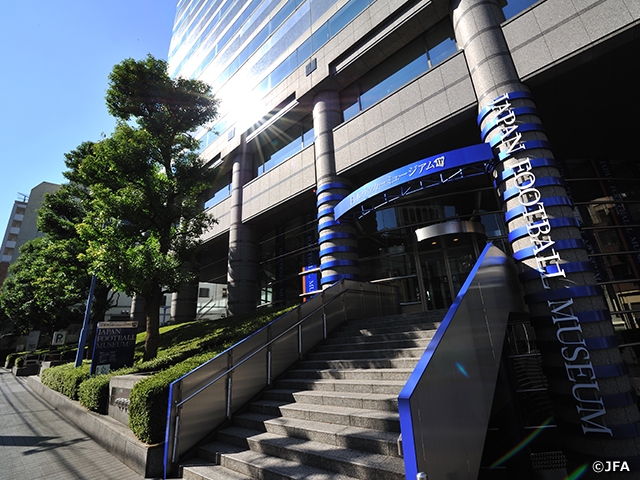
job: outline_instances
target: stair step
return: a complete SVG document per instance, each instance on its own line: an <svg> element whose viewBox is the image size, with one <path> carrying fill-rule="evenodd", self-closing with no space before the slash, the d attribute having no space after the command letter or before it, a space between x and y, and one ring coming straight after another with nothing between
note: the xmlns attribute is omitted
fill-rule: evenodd
<svg viewBox="0 0 640 480"><path fill-rule="evenodd" d="M405 325L422 324L422 325L439 323L447 312L447 308L440 310L435 310L427 312L419 312L408 314L401 314L379 317L372 317L349 320L341 327L360 326L373 326L389 324L400 325Z"/></svg>
<svg viewBox="0 0 640 480"><path fill-rule="evenodd" d="M405 382L401 381L387 380L380 380L373 382L369 380L357 380L353 379L349 380L323 379L291 378L284 378L279 380L275 383L276 388L290 389L343 392L384 394L399 394Z"/></svg>
<svg viewBox="0 0 640 480"><path fill-rule="evenodd" d="M254 480L253 477L247 476L232 470L228 469L221 465L218 465L198 459L184 461L183 467L182 479L187 480Z"/></svg>
<svg viewBox="0 0 640 480"><path fill-rule="evenodd" d="M328 338L323 342L327 345L348 344L373 343L383 341L419 339L431 339L435 333L435 329L433 330L419 330L408 332L397 332L375 335L361 335L361 334L354 336L339 336Z"/></svg>
<svg viewBox="0 0 640 480"><path fill-rule="evenodd" d="M376 326L370 325L362 325L358 326L352 325L346 325L331 333L333 337L354 336L361 335L365 336L386 335L396 333L398 333L398 331L410 333L428 331L437 331L438 324L431 323L425 324L396 325L392 323L385 326L383 325Z"/></svg>
<svg viewBox="0 0 640 480"><path fill-rule="evenodd" d="M285 401L339 407L360 408L371 410L397 411L397 394L368 394L348 392L320 391L304 391L281 389L271 389L264 392L263 398L269 400L283 400Z"/></svg>
<svg viewBox="0 0 640 480"><path fill-rule="evenodd" d="M295 418L314 421L323 421L329 423L400 433L399 416L397 412L361 409L341 406L337 407L325 405L290 403L284 401L266 400L259 400L251 404L250 409L253 412L288 418Z"/></svg>
<svg viewBox="0 0 640 480"><path fill-rule="evenodd" d="M235 480L236 478L243 479L296 480L354 480L350 477L314 467L304 465L284 459L273 457L256 451L240 449L236 447L230 447L219 442L215 442L204 446L200 448L201 455L205 457L210 456L217 457L221 463L218 467L219 476L209 477L213 479L224 479ZM221 449L225 453L218 453ZM230 475L240 475L238 477ZM238 450L233 452L234 448Z"/></svg>
<svg viewBox="0 0 640 480"><path fill-rule="evenodd" d="M376 431L371 429L332 423L323 420L316 421L284 417L275 417L264 414L250 412L237 415L234 419L234 426L259 431L264 431L278 435L308 440L334 446L338 446L396 457L400 456L397 443L399 434L395 432Z"/></svg>
<svg viewBox="0 0 640 480"><path fill-rule="evenodd" d="M268 480L405 480L404 465L398 449L400 427L397 397L432 338L445 311L435 311L426 313L407 314L351 321L335 330L330 337L280 378L244 411L233 417L233 425L216 432L216 441L199 447L198 458L184 464L183 473L185 480L247 480L251 479Z"/></svg>
<svg viewBox="0 0 640 480"><path fill-rule="evenodd" d="M356 450L340 446L334 446L309 440L284 436L237 427L229 427L218 432L218 437L220 441L234 445L247 447L252 450L291 461L295 461L307 466L329 470L343 475L370 480L404 480L404 466L401 458Z"/></svg>
<svg viewBox="0 0 640 480"><path fill-rule="evenodd" d="M399 358L373 358L351 359L342 359L334 360L330 359L306 360L298 362L296 368L303 369L317 369L322 370L345 369L383 369L404 368L413 369L419 359L415 357L403 357Z"/></svg>
<svg viewBox="0 0 640 480"><path fill-rule="evenodd" d="M326 344L318 346L315 350L317 352L331 352L338 355L343 351L357 351L384 350L392 350L412 348L421 348L424 350L428 345L431 338L419 339L390 340L386 340L367 342L336 344Z"/></svg>
<svg viewBox="0 0 640 480"><path fill-rule="evenodd" d="M424 352L426 347L412 347L414 348L398 349L382 349L374 350L352 351L328 352L317 352L311 353L306 357L310 360L318 360L353 359L406 358L419 358Z"/></svg>
<svg viewBox="0 0 640 480"><path fill-rule="evenodd" d="M289 371L286 376L288 378L328 379L347 380L389 380L406 381L413 370L409 368L385 369L380 369L372 368L370 369L298 369Z"/></svg>

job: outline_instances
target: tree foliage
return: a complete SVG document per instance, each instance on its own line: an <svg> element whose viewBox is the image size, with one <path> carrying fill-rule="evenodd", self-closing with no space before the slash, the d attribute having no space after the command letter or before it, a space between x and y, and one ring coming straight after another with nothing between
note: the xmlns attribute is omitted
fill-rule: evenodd
<svg viewBox="0 0 640 480"><path fill-rule="evenodd" d="M82 319L82 311L76 305L83 300L82 295L88 288L86 268L78 259L78 243L68 240L52 240L47 237L39 237L24 244L16 261L11 265L8 276L3 285L0 301L2 308L11 322L14 331L25 333L31 330L39 330L50 333L71 323L79 323Z"/></svg>
<svg viewBox="0 0 640 480"><path fill-rule="evenodd" d="M86 261L81 260L81 255L87 250L87 244L79 237L76 227L87 215L90 194L82 185L70 181L55 192L46 195L38 212L38 229L46 235L26 243L20 250L20 254L10 270L10 274L4 285L0 299L1 309L7 317L5 321L14 330L25 332L34 329L49 331L82 321L84 309L83 305L87 298L91 278ZM100 285L96 288L93 310L94 323L102 319L110 303L108 286ZM67 165L77 155L78 151L67 154ZM84 144L81 148L88 148L91 144Z"/></svg>
<svg viewBox="0 0 640 480"><path fill-rule="evenodd" d="M159 309L163 293L176 290L180 284L193 275L187 267L193 260L200 235L213 220L205 214L201 205L201 194L215 181L215 172L204 163L194 151L199 144L192 135L196 128L214 119L217 114L217 102L211 94L208 86L196 80L172 79L168 76L166 62L149 56L141 61L128 59L115 66L109 78L110 82L106 98L109 111L118 120L114 134L79 152L69 177L80 181L91 193L91 207L89 213L77 227L81 237L89 243L86 253L81 256L104 282L131 295L138 294L144 298L147 333L145 360L155 357L159 335Z"/></svg>

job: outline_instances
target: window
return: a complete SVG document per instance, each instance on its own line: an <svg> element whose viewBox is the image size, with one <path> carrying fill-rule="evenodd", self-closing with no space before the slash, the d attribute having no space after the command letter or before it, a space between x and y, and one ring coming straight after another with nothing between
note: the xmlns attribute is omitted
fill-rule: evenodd
<svg viewBox="0 0 640 480"><path fill-rule="evenodd" d="M312 116L309 115L284 132L280 132L277 127L272 127L261 134L259 139L260 145L260 153L256 156L257 160L256 168L258 176L273 168L287 159L313 143L314 133L312 123Z"/></svg>
<svg viewBox="0 0 640 480"><path fill-rule="evenodd" d="M377 67L365 75L356 83L344 90L341 94L344 121L348 120L360 111L368 108L419 76L430 68L438 64L455 53L457 49L451 27L448 23L443 22L431 30L423 37L408 45Z"/></svg>
<svg viewBox="0 0 640 480"><path fill-rule="evenodd" d="M199 295L198 293L199 298L206 298L210 297L210 289L208 288L199 288Z"/></svg>

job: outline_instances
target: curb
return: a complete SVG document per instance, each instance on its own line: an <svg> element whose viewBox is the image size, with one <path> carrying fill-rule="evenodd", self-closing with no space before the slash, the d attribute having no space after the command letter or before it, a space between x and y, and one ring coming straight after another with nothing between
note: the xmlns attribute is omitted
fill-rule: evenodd
<svg viewBox="0 0 640 480"><path fill-rule="evenodd" d="M100 445L124 464L146 478L163 478L163 463L164 443L153 445L148 445L138 440L128 428L112 418L89 411L77 402L43 385L38 376L28 376L27 383L31 390L49 404L67 419L92 438Z"/></svg>

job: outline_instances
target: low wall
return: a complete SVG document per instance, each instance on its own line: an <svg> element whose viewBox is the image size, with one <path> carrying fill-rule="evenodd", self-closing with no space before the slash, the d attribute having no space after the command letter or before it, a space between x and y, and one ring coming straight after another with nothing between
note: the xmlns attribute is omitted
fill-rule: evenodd
<svg viewBox="0 0 640 480"><path fill-rule="evenodd" d="M29 376L27 382L28 386L39 396L109 452L134 471L146 478L163 478L163 444L149 445L139 441L128 428L113 418L89 411L77 402L43 385L39 377L35 376Z"/></svg>

